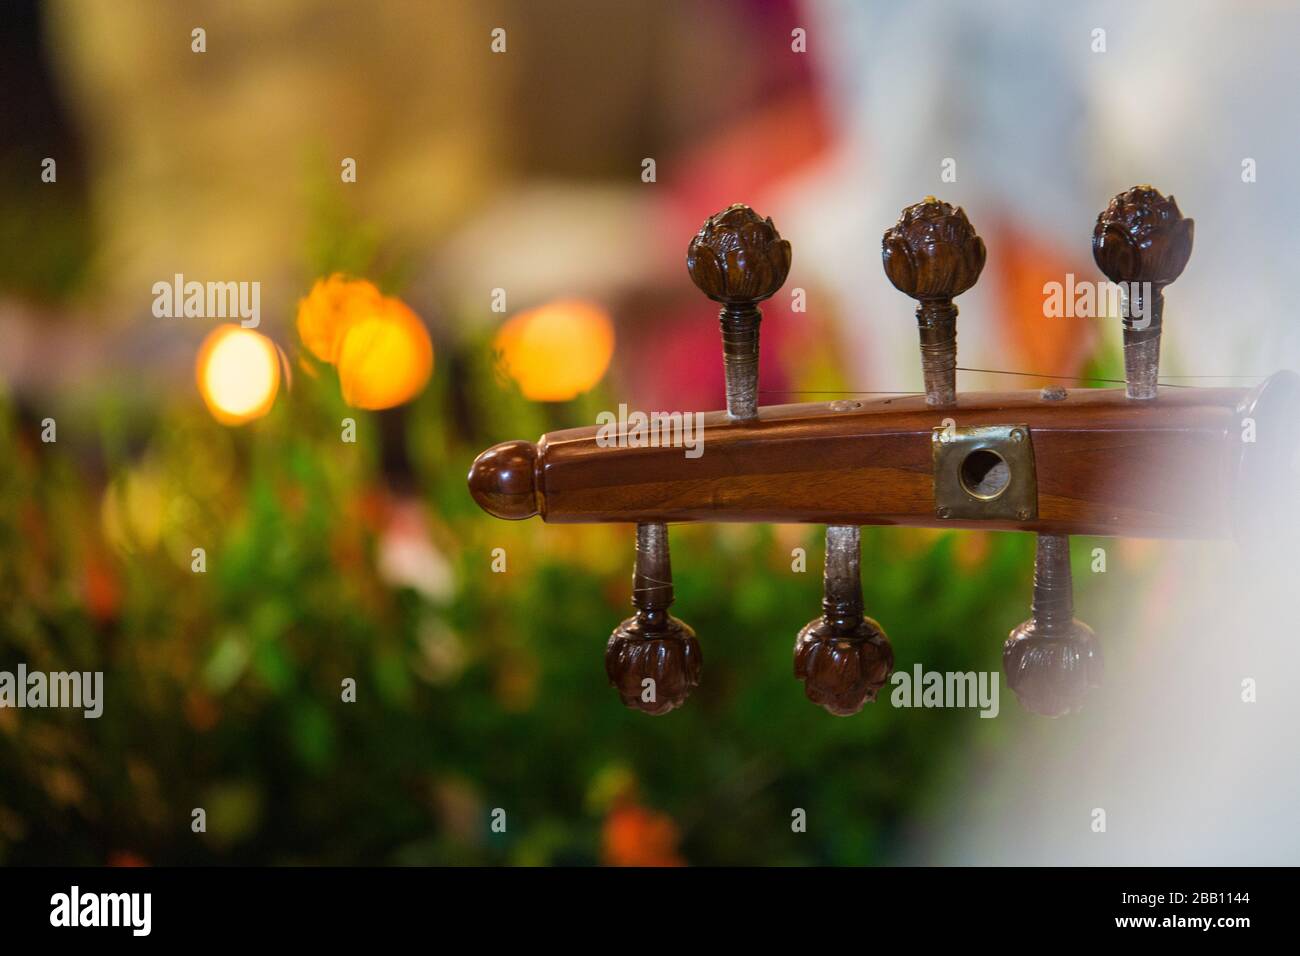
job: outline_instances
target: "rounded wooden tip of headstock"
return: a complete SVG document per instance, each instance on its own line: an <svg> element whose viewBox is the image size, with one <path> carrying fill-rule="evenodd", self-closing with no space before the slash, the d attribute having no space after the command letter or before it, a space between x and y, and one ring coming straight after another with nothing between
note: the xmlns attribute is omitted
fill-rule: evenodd
<svg viewBox="0 0 1300 956"><path fill-rule="evenodd" d="M923 201L904 208L895 225L886 230L882 238L882 261L887 275L896 288L913 298L924 300L948 300L966 291L978 280L985 263L987 249L962 209L928 195Z"/></svg>
<svg viewBox="0 0 1300 956"><path fill-rule="evenodd" d="M838 626L822 616L803 628L796 639L794 654L794 675L803 682L807 698L835 716L850 716L859 712L867 702L873 701L887 682L894 666L892 647L879 624L870 618L864 617L853 627Z"/></svg>
<svg viewBox="0 0 1300 956"><path fill-rule="evenodd" d="M1173 196L1166 197L1150 185L1144 183L1117 194L1098 216L1092 239L1094 260L1103 273L1114 283L1149 282L1159 287L1175 281L1186 266L1192 250L1194 235L1194 221L1182 215Z"/></svg>
<svg viewBox="0 0 1300 956"><path fill-rule="evenodd" d="M496 517L511 520L525 519L539 514L535 470L537 451L536 444L520 440L500 443L484 451L475 459L468 473L468 484L471 495L481 508Z"/></svg>
<svg viewBox="0 0 1300 956"><path fill-rule="evenodd" d="M687 247L687 267L692 279L700 290L713 300L731 305L751 305L769 298L779 290L788 275L792 254L790 243L782 239L770 218L763 218L747 205L736 203L709 217Z"/></svg>

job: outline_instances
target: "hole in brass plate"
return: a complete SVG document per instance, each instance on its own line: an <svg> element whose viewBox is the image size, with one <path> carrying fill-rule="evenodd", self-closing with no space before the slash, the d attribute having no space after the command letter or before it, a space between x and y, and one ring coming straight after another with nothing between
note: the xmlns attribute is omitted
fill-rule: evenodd
<svg viewBox="0 0 1300 956"><path fill-rule="evenodd" d="M977 449L970 452L962 462L959 473L963 488L971 495L982 500L991 500L1002 494L1009 485L1011 477L1010 465L1000 455L990 449Z"/></svg>
<svg viewBox="0 0 1300 956"><path fill-rule="evenodd" d="M935 514L938 519L1014 521L1022 523L1037 518L1037 483L1032 437L1027 424L1014 423L956 426L950 423L932 429L931 438L934 479Z"/></svg>

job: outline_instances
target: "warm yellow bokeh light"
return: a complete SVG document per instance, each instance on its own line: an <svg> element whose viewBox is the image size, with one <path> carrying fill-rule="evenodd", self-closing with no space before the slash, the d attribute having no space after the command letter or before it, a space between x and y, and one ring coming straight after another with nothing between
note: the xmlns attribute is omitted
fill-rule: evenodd
<svg viewBox="0 0 1300 956"><path fill-rule="evenodd" d="M560 300L517 314L504 324L495 337L494 346L501 369L517 382L525 398L537 401L567 401L594 387L606 373L613 354L614 342L613 325L606 311L594 303L578 300Z"/></svg>
<svg viewBox="0 0 1300 956"><path fill-rule="evenodd" d="M433 364L433 346L423 322L397 298L382 298L378 310L370 311L350 323L341 338L337 352L337 365L343 398L352 407L373 410L389 408L408 402L422 391L431 376Z"/></svg>
<svg viewBox="0 0 1300 956"><path fill-rule="evenodd" d="M105 540L120 553L129 555L141 551L152 551L158 545L162 532L167 503L162 480L157 468L146 466L129 470L106 488L101 503L101 525Z"/></svg>
<svg viewBox="0 0 1300 956"><path fill-rule="evenodd" d="M229 324L218 327L207 337L200 348L196 364L196 374L199 390L209 410L218 421L227 425L239 425L265 415L273 404L280 382L280 357L275 345L264 335L237 325Z"/></svg>

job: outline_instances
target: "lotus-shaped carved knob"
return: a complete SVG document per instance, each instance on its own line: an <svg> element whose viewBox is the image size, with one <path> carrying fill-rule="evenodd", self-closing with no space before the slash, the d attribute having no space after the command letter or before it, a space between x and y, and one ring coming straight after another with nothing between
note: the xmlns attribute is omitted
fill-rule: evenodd
<svg viewBox="0 0 1300 956"><path fill-rule="evenodd" d="M608 643L605 658L606 671L611 684L617 690L624 705L656 716L666 714L684 703L693 689L699 685L702 665L700 646L692 629L676 618L662 611L660 614L642 615L625 620L614 631Z"/></svg>
<svg viewBox="0 0 1300 956"><path fill-rule="evenodd" d="M976 283L985 264L986 249L963 210L928 196L924 201L904 208L897 223L885 232L882 241L882 259L885 272L895 287L912 298L921 300L950 299L966 291Z"/></svg>
<svg viewBox="0 0 1300 956"><path fill-rule="evenodd" d="M764 219L745 204L735 204L707 219L688 247L687 266L693 281L710 299L727 304L751 304L767 299L778 291L786 279L791 263L791 245L781 238L770 218Z"/></svg>
<svg viewBox="0 0 1300 956"><path fill-rule="evenodd" d="M804 682L806 697L836 716L850 716L859 712L867 702L874 701L879 690L884 687L893 669L894 659L892 648L877 622L864 616L857 625L837 625L824 617L812 622L800 631L795 643L794 662L795 676Z"/></svg>
<svg viewBox="0 0 1300 956"><path fill-rule="evenodd" d="M700 681L702 658L694 630L667 612L673 601L672 575L667 526L662 523L642 523L637 526L637 547L633 578L633 603L637 614L621 622L608 641L605 658L606 671L611 684L617 689L624 705L656 716L666 714L682 704Z"/></svg>
<svg viewBox="0 0 1300 956"><path fill-rule="evenodd" d="M1100 685L1103 670L1101 648L1093 630L1073 616L1073 601L1069 535L1041 533L1037 537L1031 618L1013 629L1003 647L1003 664L1009 686L1026 709L1043 716L1056 717L1080 709L1088 689Z"/></svg>
<svg viewBox="0 0 1300 956"><path fill-rule="evenodd" d="M1057 717L1079 710L1089 689L1100 686L1103 676L1103 660L1100 644L1094 632L1084 623L1074 620L1064 633L1046 634L1031 620L1020 625L1012 631L1003 648L1003 666L1009 685L1024 708L1042 716Z"/></svg>
<svg viewBox="0 0 1300 956"><path fill-rule="evenodd" d="M1098 217L1092 238L1094 259L1104 274L1114 283L1149 282L1156 286L1171 284L1183 271L1190 257L1194 236L1194 220L1183 217L1173 196L1165 197L1151 185L1139 185L1117 195Z"/></svg>

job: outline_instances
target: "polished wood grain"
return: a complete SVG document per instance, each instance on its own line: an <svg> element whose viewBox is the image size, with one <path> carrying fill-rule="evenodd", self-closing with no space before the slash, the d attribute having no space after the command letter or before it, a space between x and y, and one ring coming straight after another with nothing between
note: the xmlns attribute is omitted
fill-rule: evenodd
<svg viewBox="0 0 1300 956"><path fill-rule="evenodd" d="M1156 402L1133 402L1120 389L1077 389L1054 401L1037 391L962 393L950 409L927 408L924 396L763 407L754 421L730 421L725 412L706 413L702 456L689 460L680 447L617 448L597 445L595 427L553 431L536 443L514 442L486 451L470 472L471 489L484 509L503 518L525 518L539 513L548 522L638 522L735 521L978 528L1072 534L1192 538L1229 536L1231 494L1241 449L1238 408L1248 396L1242 389L1165 389ZM1037 520L943 520L935 515L931 434L947 417L959 425L1023 423L1029 426L1037 470L1038 514ZM532 493L523 490L518 465L532 461ZM500 489L491 463L510 462ZM499 508L497 491L509 491L510 508Z"/></svg>

